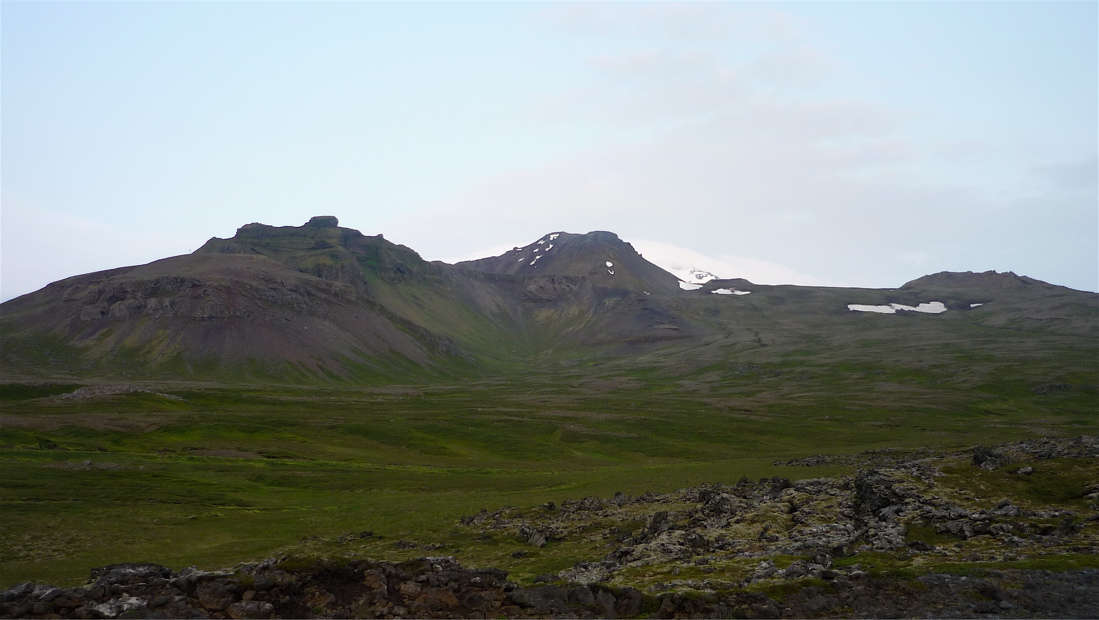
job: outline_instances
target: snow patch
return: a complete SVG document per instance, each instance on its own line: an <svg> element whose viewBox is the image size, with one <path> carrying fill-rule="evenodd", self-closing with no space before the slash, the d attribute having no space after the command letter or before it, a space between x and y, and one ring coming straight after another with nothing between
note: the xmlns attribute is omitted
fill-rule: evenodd
<svg viewBox="0 0 1099 620"><path fill-rule="evenodd" d="M559 235L559 233L555 233L550 235L549 234L548 240L550 241L554 241Z"/></svg>
<svg viewBox="0 0 1099 620"><path fill-rule="evenodd" d="M686 282L700 284L718 278L718 276L708 271L692 267L675 267L669 268L665 267L665 269L680 279Z"/></svg>
<svg viewBox="0 0 1099 620"><path fill-rule="evenodd" d="M540 239L542 240L537 241L537 244L540 245L546 243L546 240L544 239Z"/></svg>
<svg viewBox="0 0 1099 620"><path fill-rule="evenodd" d="M607 260L606 265L609 268L613 267L613 263Z"/></svg>
<svg viewBox="0 0 1099 620"><path fill-rule="evenodd" d="M916 307L912 307L897 305L898 309L903 310L934 314L939 314L947 311L945 304L943 302L935 301L925 303L921 303Z"/></svg>
<svg viewBox="0 0 1099 620"><path fill-rule="evenodd" d="M614 275L616 273L613 270L609 269L608 268L608 272L610 275Z"/></svg>
<svg viewBox="0 0 1099 620"><path fill-rule="evenodd" d="M551 250L553 246L553 244L551 243L544 249L547 251Z"/></svg>
<svg viewBox="0 0 1099 620"><path fill-rule="evenodd" d="M691 283L680 281L678 286L683 290L688 290L686 291L695 290L701 288L702 284Z"/></svg>
<svg viewBox="0 0 1099 620"><path fill-rule="evenodd" d="M914 307L896 303L892 303L888 305L872 305L848 304L849 311L868 312L891 314L895 314L898 310L934 314L938 314L947 311L944 303L937 301L926 302Z"/></svg>
<svg viewBox="0 0 1099 620"><path fill-rule="evenodd" d="M746 295L751 293L751 291L743 291L735 289L723 288L713 290L711 293L713 294L730 295Z"/></svg>
<svg viewBox="0 0 1099 620"><path fill-rule="evenodd" d="M889 305L875 306L871 305L851 304L846 305L850 311L883 313L892 314L896 314L896 309Z"/></svg>
<svg viewBox="0 0 1099 620"><path fill-rule="evenodd" d="M982 301L981 303L973 303L969 304L970 309L971 308L975 308L984 305Z"/></svg>

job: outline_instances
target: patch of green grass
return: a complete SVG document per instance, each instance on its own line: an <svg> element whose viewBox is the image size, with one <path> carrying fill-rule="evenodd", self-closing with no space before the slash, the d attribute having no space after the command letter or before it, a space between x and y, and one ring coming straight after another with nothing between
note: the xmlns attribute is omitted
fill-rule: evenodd
<svg viewBox="0 0 1099 620"><path fill-rule="evenodd" d="M1067 553L1058 555L1036 556L1010 561L942 563L926 565L927 572L934 572L980 576L988 571L1003 570L1041 570L1055 572L1088 569L1099 569L1099 556L1088 554L1076 554Z"/></svg>
<svg viewBox="0 0 1099 620"><path fill-rule="evenodd" d="M43 383L27 384L12 383L8 384L0 384L0 401L15 401L59 395L75 391L84 385L68 383Z"/></svg>
<svg viewBox="0 0 1099 620"><path fill-rule="evenodd" d="M905 539L910 542L917 541L934 546L950 544L958 542L961 538L948 533L941 533L937 532L934 526L926 525L908 525Z"/></svg>
<svg viewBox="0 0 1099 620"><path fill-rule="evenodd" d="M733 484L742 477L811 477L851 473L847 467L784 468L772 465L776 459L881 448L958 447L1033 437L1034 413L1022 406L990 426L922 395L923 383L902 402L886 404L844 379L851 372L762 363L739 378L715 377L722 365L698 364L696 391L683 391L679 376L662 376L658 366L641 359L452 384L368 386L221 386L165 383L149 388L179 399L137 394L75 402L35 399L4 401L5 424L0 435L0 587L31 580L74 585L93 567L116 561L154 561L177 569L194 564L208 569L302 549L394 560L436 553L453 554L469 565L502 567L520 581L606 556L605 541L556 541L539 550L511 539L472 540L455 526L461 517L507 505L525 508L589 496L669 491L706 482ZM1081 480L1095 479L1094 463L1071 466L1039 461L1031 478L962 467L970 486L984 485L992 506L1001 496L1072 501ZM587 382L628 376L638 387L586 389ZM1042 411L1044 430L1077 418L1053 407ZM736 577L742 567L714 565L705 578ZM373 529L375 537L338 543L340 535ZM828 376L836 387L805 387ZM420 545L409 550L393 547L402 538ZM791 378L794 371L814 373L812 379ZM445 550L425 551L427 544L446 544Z"/></svg>
<svg viewBox="0 0 1099 620"><path fill-rule="evenodd" d="M837 567L848 567L857 566L872 576L885 576L909 579L927 572L919 568L915 568L908 562L894 554L881 552L863 552L855 555L833 560L833 565Z"/></svg>
<svg viewBox="0 0 1099 620"><path fill-rule="evenodd" d="M1019 498L1024 506L1032 505L1036 506L1054 504L1086 509L1085 489L1099 480L1099 458L1081 459L1061 459L1016 463L990 471L967 464L944 469L944 473L956 477L957 483L972 490L975 495L992 502L1004 497ZM1015 473L1024 466L1031 466L1034 472L1029 475Z"/></svg>
<svg viewBox="0 0 1099 620"><path fill-rule="evenodd" d="M816 578L808 577L800 579L787 581L779 583L761 583L749 585L746 589L749 591L759 592L766 595L777 602L781 602L791 595L796 593L807 587L819 587L831 589L832 585L830 582Z"/></svg>

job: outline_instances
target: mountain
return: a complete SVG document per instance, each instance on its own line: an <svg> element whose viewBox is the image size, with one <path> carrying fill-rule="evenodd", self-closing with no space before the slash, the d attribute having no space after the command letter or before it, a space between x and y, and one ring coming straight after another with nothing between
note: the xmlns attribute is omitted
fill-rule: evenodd
<svg viewBox="0 0 1099 620"><path fill-rule="evenodd" d="M382 379L421 373L465 372L474 359L489 364L567 344L574 346L612 344L616 341L668 339L677 319L650 302L642 289L672 291L676 279L641 257L612 233L561 234L557 251L542 268L506 269L426 262L410 248L339 226L335 217L319 215L300 227L276 227L253 223L241 227L231 239L212 238L193 254L66 279L3 304L1 318L7 376L104 373L132 376L212 376L245 379ZM598 274L587 264L599 258ZM646 334L654 321L658 329L655 336Z"/></svg>
<svg viewBox="0 0 1099 620"><path fill-rule="evenodd" d="M666 293L674 291L679 278L646 260L630 245L611 232L595 231L583 235L560 232L551 233L522 248L517 247L499 256L456 263L457 267L468 270L502 274L535 275L550 274L585 278L596 286L645 293L661 292Z"/></svg>
<svg viewBox="0 0 1099 620"><path fill-rule="evenodd" d="M172 257L147 264L78 276L55 282L40 291L3 303L4 356L22 369L46 362L46 368L141 375L150 370L187 376L229 372L232 377L280 375L290 379L305 379L342 366L343 374L384 372L395 364L408 362L429 367L440 359L462 356L452 342L401 317L369 297L363 264L378 279L403 281L432 270L414 252L383 240L332 227L316 227L312 222L301 228L280 229L259 225L243 226L232 240L212 239L192 255Z"/></svg>
<svg viewBox="0 0 1099 620"><path fill-rule="evenodd" d="M246 224L230 239L212 238L196 252L140 265L71 277L0 305L1 371L7 380L74 378L200 379L292 382L385 382L551 370L592 363L624 373L655 372L663 376L722 376L736 368L801 364L960 366L957 375L989 380L1006 365L1027 381L1096 381L1091 362L1099 340L1099 296L1008 273L942 273L922 277L893 290L758 285L743 279L700 278L690 285L644 258L612 232L552 233L501 255L453 264L424 261L413 249L339 226L336 217L318 216L298 228Z"/></svg>

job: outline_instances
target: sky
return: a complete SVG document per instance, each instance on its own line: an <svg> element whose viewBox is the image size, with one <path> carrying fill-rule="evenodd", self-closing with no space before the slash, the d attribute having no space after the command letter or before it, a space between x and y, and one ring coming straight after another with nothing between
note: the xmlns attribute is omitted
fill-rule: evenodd
<svg viewBox="0 0 1099 620"><path fill-rule="evenodd" d="M1072 288L1099 291L1099 2L829 2L24 2L0 2L0 299L8 300L65 277L191 252L211 237L230 237L243 224L301 225L314 215L336 215L344 226L412 247L426 259L450 262L499 254L555 231L612 230L654 262L773 284L890 287L938 271L1011 271Z"/></svg>

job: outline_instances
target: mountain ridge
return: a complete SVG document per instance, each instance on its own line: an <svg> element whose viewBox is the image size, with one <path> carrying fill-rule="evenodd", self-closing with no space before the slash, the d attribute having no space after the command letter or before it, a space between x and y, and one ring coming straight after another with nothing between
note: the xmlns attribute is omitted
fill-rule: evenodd
<svg viewBox="0 0 1099 620"><path fill-rule="evenodd" d="M942 308L940 315L920 317L919 329L934 331L933 338L946 338L965 323L1095 339L1099 296L1008 273L943 272L917 278L894 290L764 285L733 277L689 284L649 261L614 233L599 230L583 234L554 232L498 256L456 263L428 262L411 248L340 226L334 216L316 216L300 227L244 224L231 239L212 238L195 252L139 265L70 277L0 305L0 331L8 351L0 362L6 376L47 376L55 372L135 376L219 376L243 380L332 381L388 381L407 376L463 376L504 371L559 358L621 359L653 355L671 367L692 367L703 350L716 361L739 355L762 358L785 355L822 331L842 348L855 338L849 331L886 317L859 316L864 308L913 309L936 301ZM898 317L891 323L869 324L871 329L893 329ZM760 347L778 346L765 356Z"/></svg>

